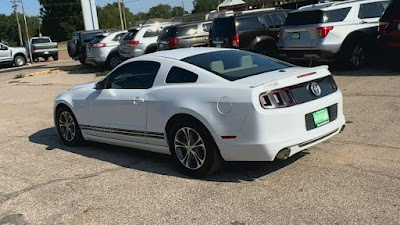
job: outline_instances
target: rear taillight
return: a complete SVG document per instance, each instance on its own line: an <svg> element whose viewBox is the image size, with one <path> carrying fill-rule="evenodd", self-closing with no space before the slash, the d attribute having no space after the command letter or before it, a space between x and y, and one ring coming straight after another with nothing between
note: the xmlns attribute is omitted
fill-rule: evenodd
<svg viewBox="0 0 400 225"><path fill-rule="evenodd" d="M332 89L336 91L338 89L337 85L332 76L328 76L327 78L328 82Z"/></svg>
<svg viewBox="0 0 400 225"><path fill-rule="evenodd" d="M317 37L321 39L321 38L325 38L334 27L332 26L328 26L330 27L318 27L317 30Z"/></svg>
<svg viewBox="0 0 400 225"><path fill-rule="evenodd" d="M290 88L282 88L284 89L275 90L268 93L262 93L260 96L260 103L263 108L280 108L292 106L297 104L297 103L292 94Z"/></svg>
<svg viewBox="0 0 400 225"><path fill-rule="evenodd" d="M380 21L379 24L378 30L381 31L385 31L389 25L389 22L384 22Z"/></svg>
<svg viewBox="0 0 400 225"><path fill-rule="evenodd" d="M139 41L129 41L125 44L129 46L134 46L139 44Z"/></svg>
<svg viewBox="0 0 400 225"><path fill-rule="evenodd" d="M170 45L175 46L177 43L178 45L179 39L175 38L170 38L172 39L168 39L167 41Z"/></svg>
<svg viewBox="0 0 400 225"><path fill-rule="evenodd" d="M239 47L240 42L239 41L239 34L237 34L233 36L232 39L232 43L233 47Z"/></svg>
<svg viewBox="0 0 400 225"><path fill-rule="evenodd" d="M106 44L104 43L97 43L92 46L94 48L99 48L106 47Z"/></svg>

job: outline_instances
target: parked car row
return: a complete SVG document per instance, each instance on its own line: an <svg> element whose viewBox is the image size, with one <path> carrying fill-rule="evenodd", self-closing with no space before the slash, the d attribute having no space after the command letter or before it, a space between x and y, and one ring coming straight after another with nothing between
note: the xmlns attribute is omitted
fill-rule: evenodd
<svg viewBox="0 0 400 225"><path fill-rule="evenodd" d="M84 64L89 63L113 69L124 60L157 51L169 50L178 48L201 47L234 48L253 52L289 61L330 62L337 62L355 69L359 68L366 64L370 56L377 48L377 39L387 46L400 47L399 2L387 0L349 0L347 1L321 3L302 7L297 10L283 9L278 8L238 12L230 14L225 14L210 21L204 21L188 23L174 23L170 22L150 24L135 27L126 31L104 30L75 32L73 41L68 46L70 56Z"/></svg>

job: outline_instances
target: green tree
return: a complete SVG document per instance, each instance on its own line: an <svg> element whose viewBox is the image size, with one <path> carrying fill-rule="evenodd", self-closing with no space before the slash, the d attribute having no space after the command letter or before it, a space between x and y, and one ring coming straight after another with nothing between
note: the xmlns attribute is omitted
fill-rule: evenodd
<svg viewBox="0 0 400 225"><path fill-rule="evenodd" d="M43 35L49 36L56 41L63 41L67 40L71 38L74 31L83 30L84 28L81 4L80 0L71 0L67 1L63 0L38 0L41 5L40 14L42 18Z"/></svg>
<svg viewBox="0 0 400 225"><path fill-rule="evenodd" d="M185 11L183 7L177 6L179 7L173 7L172 10L171 15L172 17L183 16L185 13Z"/></svg>
<svg viewBox="0 0 400 225"><path fill-rule="evenodd" d="M151 18L163 18L167 19L171 18L172 14L172 10L170 5L166 4L160 4L151 8L150 9L148 13L148 17Z"/></svg>
<svg viewBox="0 0 400 225"><path fill-rule="evenodd" d="M9 42L7 43L11 46L16 46L20 45L17 24L15 15L14 13L10 15L0 14L0 41ZM38 17L29 17L28 15L27 20L29 31L29 35L30 37L38 35L39 19ZM25 24L24 23L23 16L22 14L18 14L19 20L21 25L22 33L23 40L26 40Z"/></svg>
<svg viewBox="0 0 400 225"><path fill-rule="evenodd" d="M112 3L114 4L107 4L106 6L102 7L97 7L98 18L99 22L99 27L102 28L116 28L121 29L121 23L118 5L117 3ZM135 25L135 17L131 11L127 8L123 7L125 10L125 14L127 22L127 27L131 27Z"/></svg>
<svg viewBox="0 0 400 225"><path fill-rule="evenodd" d="M193 6L194 8L192 12L192 13L196 13L209 12L212 10L216 9L219 3L219 0L194 0L193 2Z"/></svg>

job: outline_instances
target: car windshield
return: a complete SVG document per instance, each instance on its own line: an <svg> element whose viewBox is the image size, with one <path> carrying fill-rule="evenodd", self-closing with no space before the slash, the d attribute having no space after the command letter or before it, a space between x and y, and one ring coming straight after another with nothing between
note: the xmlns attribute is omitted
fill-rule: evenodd
<svg viewBox="0 0 400 225"><path fill-rule="evenodd" d="M215 19L212 25L211 32L211 36L218 37L218 36L223 37L229 37L233 36L236 32L235 27L235 22L233 17L227 17L225 18L219 18Z"/></svg>
<svg viewBox="0 0 400 225"><path fill-rule="evenodd" d="M131 29L133 30L129 30L127 34L123 37L123 40L130 40L134 39L134 38L138 32L140 30L136 29Z"/></svg>
<svg viewBox="0 0 400 225"><path fill-rule="evenodd" d="M247 77L252 76L263 73L282 69L286 68L291 67L291 65L265 56L248 52L233 50L226 50L224 51L219 51L201 54L189 57L182 59L182 61L192 64L211 72L224 78L228 80L233 81Z"/></svg>
<svg viewBox="0 0 400 225"><path fill-rule="evenodd" d="M38 38L36 39L32 39L32 44L49 43L50 43L50 39L48 38Z"/></svg>

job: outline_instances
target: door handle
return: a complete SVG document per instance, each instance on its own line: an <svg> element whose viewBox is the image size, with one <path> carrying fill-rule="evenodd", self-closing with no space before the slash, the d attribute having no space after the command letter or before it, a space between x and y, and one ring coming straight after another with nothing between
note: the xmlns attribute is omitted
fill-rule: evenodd
<svg viewBox="0 0 400 225"><path fill-rule="evenodd" d="M359 22L361 23L359 24L364 24L369 23L367 21L363 20Z"/></svg>
<svg viewBox="0 0 400 225"><path fill-rule="evenodd" d="M146 101L144 99L137 96L138 97L135 97L134 101L133 99L133 104L137 105L138 104L143 103Z"/></svg>

